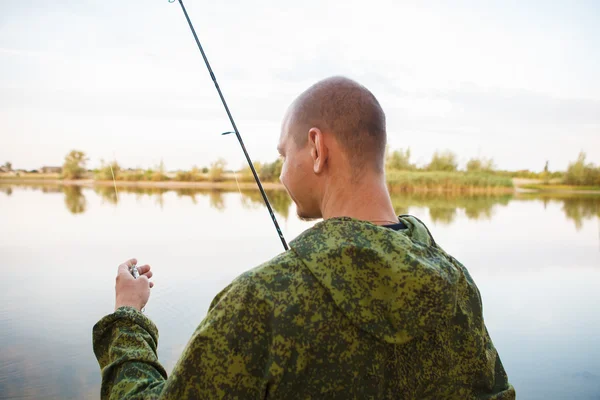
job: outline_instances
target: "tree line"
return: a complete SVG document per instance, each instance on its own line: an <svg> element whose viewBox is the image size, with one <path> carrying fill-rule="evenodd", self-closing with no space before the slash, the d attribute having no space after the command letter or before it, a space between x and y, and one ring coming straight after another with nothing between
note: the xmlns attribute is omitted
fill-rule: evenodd
<svg viewBox="0 0 600 400"><path fill-rule="evenodd" d="M105 162L103 159L99 168L89 171L87 167L88 158L84 152L79 150L72 150L66 155L62 166L61 177L65 179L74 179L93 178L99 180L156 181L165 181L169 180L191 182L209 181L214 182L219 182L235 178L241 181L253 181L254 177L249 166L245 166L238 171L227 168L227 163L223 158L212 162L209 166L200 168L196 167L186 171L181 170L171 173L167 171L163 162L152 168L140 169L125 169L116 161ZM586 161L586 154L582 151L575 161L570 163L566 171L558 171L550 172L547 161L542 172L535 172L527 170L513 171L498 170L495 165L493 159L484 157L469 159L462 172L474 174L484 174L513 177L540 179L547 181L551 179L561 179L563 184L582 186L600 186L600 167ZM411 152L410 148L386 151L385 165L386 171L390 176L396 171L421 172L442 172L447 173L460 172L458 158L456 154L450 151L436 151L429 162L422 167L418 167L411 159ZM261 180L268 182L278 181L281 171L283 161L279 158L272 162L255 162L254 167ZM1 168L5 172L13 171L13 164L7 161Z"/></svg>

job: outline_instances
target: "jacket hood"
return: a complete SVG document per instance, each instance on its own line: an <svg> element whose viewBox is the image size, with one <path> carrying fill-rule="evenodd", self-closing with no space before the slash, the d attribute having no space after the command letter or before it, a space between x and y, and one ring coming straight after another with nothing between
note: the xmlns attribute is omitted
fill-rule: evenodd
<svg viewBox="0 0 600 400"><path fill-rule="evenodd" d="M291 249L329 293L336 304L351 322L361 329L388 343L402 344L443 322L454 314L458 295L458 283L463 277L460 269L452 258L436 245L424 224L414 217L402 216L401 221L409 228L399 231L346 217L328 219L317 224L290 243Z"/></svg>

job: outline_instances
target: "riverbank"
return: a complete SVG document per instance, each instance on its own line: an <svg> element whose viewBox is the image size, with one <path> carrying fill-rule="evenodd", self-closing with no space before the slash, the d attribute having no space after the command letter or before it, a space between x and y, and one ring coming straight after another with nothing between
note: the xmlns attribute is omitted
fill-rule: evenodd
<svg viewBox="0 0 600 400"><path fill-rule="evenodd" d="M104 187L133 188L181 189L236 190L251 190L257 187L255 182L229 180L220 182L204 181L196 182L176 181L172 180L164 181L110 181L89 179L69 180L44 178L40 179L28 178L23 179L19 178L0 178L0 183L13 184L42 185L69 186L75 186L92 188L97 187ZM514 187L484 186L477 186L448 181L435 181L421 178L409 181L405 180L396 180L388 183L390 191L394 193L453 193L476 194L505 194L514 192ZM265 190L286 190L282 183L276 182L261 182Z"/></svg>
<svg viewBox="0 0 600 400"><path fill-rule="evenodd" d="M600 187L596 186L578 186L558 184L550 184L538 183L536 184L527 184L520 186L520 188L534 191L538 192L551 193L565 193L588 194L600 194Z"/></svg>
<svg viewBox="0 0 600 400"><path fill-rule="evenodd" d="M458 172L395 171L390 171L387 175L388 187L392 193L416 193L491 194L507 194L524 192L600 194L600 187L573 186L563 185L556 181L545 184L542 180L512 178L488 174L478 174ZM98 180L89 178L85 179L72 180L60 179L59 174L42 174L38 173L17 175L11 174L0 174L0 183L54 185L62 186L105 187L132 188L188 189L209 190L251 190L256 189L256 182L236 175L227 174L224 181L215 182L205 179L198 181L182 181L171 179L158 181L144 180ZM262 182L263 187L267 190L285 190L284 186L279 182Z"/></svg>
<svg viewBox="0 0 600 400"><path fill-rule="evenodd" d="M70 180L51 178L42 178L38 179L32 178L20 178L0 178L0 183L21 184L35 184L46 185L69 186L94 187L114 187L115 185L119 188L152 188L175 189L183 188L198 189L235 190L239 188L243 190L256 189L256 183L252 182L244 182L228 181L218 182L204 181L198 182L170 181L103 181L91 179ZM283 185L279 183L267 182L261 182L265 190L281 190L285 189Z"/></svg>
<svg viewBox="0 0 600 400"><path fill-rule="evenodd" d="M442 171L388 171L386 174L387 182L391 192L425 192L444 193L467 194L501 194L514 193L514 186L511 178L487 173L446 172Z"/></svg>

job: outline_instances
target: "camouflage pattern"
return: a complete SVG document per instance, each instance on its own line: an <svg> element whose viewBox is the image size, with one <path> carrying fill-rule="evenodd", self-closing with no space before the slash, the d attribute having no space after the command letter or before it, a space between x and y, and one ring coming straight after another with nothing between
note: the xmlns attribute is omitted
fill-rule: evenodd
<svg viewBox="0 0 600 400"><path fill-rule="evenodd" d="M349 218L334 218L318 223L291 243L291 250L238 277L215 298L206 317L197 328L169 378L156 356L158 333L154 323L132 308L123 307L96 323L93 332L94 350L102 370L102 399L494 399L515 399L515 394L484 324L480 294L466 268L438 246L422 223L413 217L402 216L408 229L397 231Z"/></svg>

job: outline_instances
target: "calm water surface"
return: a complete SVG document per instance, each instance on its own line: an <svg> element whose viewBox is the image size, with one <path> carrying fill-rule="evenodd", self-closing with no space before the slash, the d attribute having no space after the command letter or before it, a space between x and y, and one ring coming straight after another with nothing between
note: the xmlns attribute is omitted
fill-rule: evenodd
<svg viewBox="0 0 600 400"><path fill-rule="evenodd" d="M236 276L281 252L281 246L257 192L236 193L156 190L119 193L118 200L110 188L0 186L0 294L0 398L51 399L89 399L99 398L100 372L91 347L92 324L114 309L114 281L117 265L131 257L153 265L155 285L146 313L160 327L159 357L169 372L215 295ZM430 196L393 196L398 214L409 213L421 218L429 227L437 242L466 265L482 292L485 321L519 399L600 399L600 197L538 197L531 195L492 197L435 197ZM298 221L289 198L282 192L269 193L286 237L289 241L314 223Z"/></svg>

